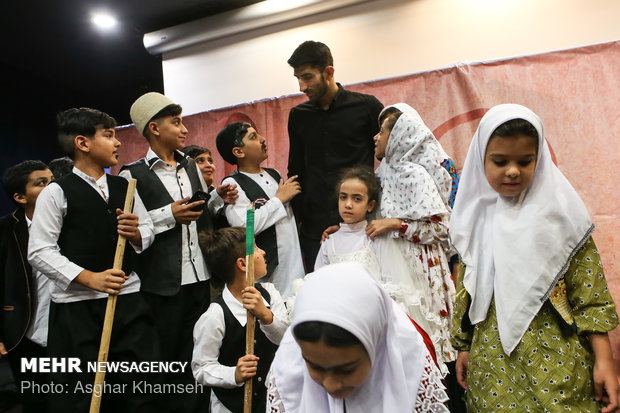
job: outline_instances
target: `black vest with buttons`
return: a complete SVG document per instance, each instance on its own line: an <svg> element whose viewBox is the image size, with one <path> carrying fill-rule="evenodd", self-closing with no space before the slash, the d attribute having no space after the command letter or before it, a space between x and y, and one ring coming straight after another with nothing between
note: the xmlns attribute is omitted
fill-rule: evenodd
<svg viewBox="0 0 620 413"><path fill-rule="evenodd" d="M106 203L101 194L89 184L76 174L71 173L51 182L60 185L67 200L67 208L58 242L60 253L74 263L90 271L99 272L113 268L116 246L118 238L116 208L123 209L128 183L126 179L117 176L107 175L109 197ZM123 269L127 277L132 272L135 254L131 246L127 245L124 255L123 264Z"/></svg>
<svg viewBox="0 0 620 413"><path fill-rule="evenodd" d="M264 279L269 280L279 262L277 244L277 237L275 225L264 230L259 234L255 236L257 246L261 249L265 251L265 260L267 264L267 273ZM234 179L241 188L250 201L254 203L258 199L268 200L270 199L260 186L251 178L237 170L232 174L229 177ZM278 184L281 179L280 174L274 169L265 167L264 169ZM260 202L255 203L255 209L261 208L264 204Z"/></svg>
<svg viewBox="0 0 620 413"><path fill-rule="evenodd" d="M258 321L255 325L255 355L259 357L257 373L253 378L252 413L264 413L266 408L266 385L265 380L278 346L270 341L261 330ZM246 327L241 325L231 312L221 294L213 301L223 308L225 324L225 331L220 350L218 361L221 365L230 366L236 366L239 358L245 355ZM243 413L244 386L232 388L224 388L216 387L212 388L220 402L233 413ZM266 301L270 303L270 294L258 283L254 285Z"/></svg>
<svg viewBox="0 0 620 413"><path fill-rule="evenodd" d="M139 255L137 261L138 273L142 282L140 290L155 294L165 296L172 296L179 292L182 280L182 225L178 223L172 228L156 235L153 244ZM150 211L160 208L170 208L169 205L174 201L164 185L156 174L143 158L133 163L123 166L122 169L128 169L137 181L137 190L146 209ZM184 168L190 180L192 195L202 188L194 160L187 158L181 158L176 151L178 166ZM205 201L203 213L197 223L198 231L205 230L209 231L213 229L209 210Z"/></svg>

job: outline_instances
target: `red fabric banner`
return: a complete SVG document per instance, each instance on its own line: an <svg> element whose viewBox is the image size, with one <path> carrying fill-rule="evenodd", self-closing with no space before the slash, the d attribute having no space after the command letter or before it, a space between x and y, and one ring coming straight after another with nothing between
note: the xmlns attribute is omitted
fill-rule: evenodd
<svg viewBox="0 0 620 413"><path fill-rule="evenodd" d="M470 141L481 117L492 106L503 103L518 103L529 107L542 118L555 162L584 200L597 227L593 236L602 256L606 276L615 301L620 303L620 268L617 263L620 258L620 192L615 189L613 168L620 163L620 54L620 41L504 60L471 64L459 64L447 68L404 76L350 85L348 89L375 95L385 105L404 101L416 109L454 160L458 168L462 167ZM202 113L185 117L184 122L190 132L186 144L197 144L212 149L218 170L219 181L235 169L222 160L215 147L215 136L229 121L250 119L267 139L269 158L265 165L286 173L288 150L287 121L290 108L305 100L305 96L297 94ZM119 166L145 156L148 145L134 127L121 127L117 132L122 145ZM616 359L620 359L620 335L614 331L611 335Z"/></svg>

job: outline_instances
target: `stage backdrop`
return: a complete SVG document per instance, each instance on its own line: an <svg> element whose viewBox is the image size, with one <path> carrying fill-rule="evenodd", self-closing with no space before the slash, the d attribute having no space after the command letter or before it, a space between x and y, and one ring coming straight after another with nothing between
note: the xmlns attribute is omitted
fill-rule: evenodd
<svg viewBox="0 0 620 413"><path fill-rule="evenodd" d="M616 304L620 302L620 192L615 186L615 171L620 163L620 55L620 41L498 61L461 65L410 75L350 85L348 89L374 95L386 105L398 102L405 102L416 108L447 152L453 157L458 168L462 168L469 144L481 117L492 106L503 103L517 103L529 107L541 117L545 125L546 135L557 165L573 185L585 202L597 228L593 236L601 254L608 282ZM250 118L267 140L269 158L265 164L286 173L288 152L287 119L290 108L305 100L303 95L296 94L197 114L183 118L189 132L187 144L198 144L213 150L220 180L233 170L217 153L214 137L228 122ZM143 156L147 149L146 141L133 126L119 128L118 136L123 145L119 165L131 162ZM611 335L616 359L620 367L620 335L615 330Z"/></svg>

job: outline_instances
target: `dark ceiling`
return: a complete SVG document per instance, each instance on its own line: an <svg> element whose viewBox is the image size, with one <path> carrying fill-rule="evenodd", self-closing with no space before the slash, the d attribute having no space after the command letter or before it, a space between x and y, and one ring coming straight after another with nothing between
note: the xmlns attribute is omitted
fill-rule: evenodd
<svg viewBox="0 0 620 413"><path fill-rule="evenodd" d="M55 140L55 113L74 106L88 106L102 110L115 117L120 124L130 123L128 114L131 103L145 91L163 91L161 56L152 56L143 48L142 37L145 33L256 3L260 0L13 0L3 2L0 29L2 48L0 55L0 88L4 109L0 111L0 173L10 166L24 159L40 159L46 162L61 155ZM90 20L92 11L106 10L115 15L119 22L114 33L102 33L93 26Z"/></svg>

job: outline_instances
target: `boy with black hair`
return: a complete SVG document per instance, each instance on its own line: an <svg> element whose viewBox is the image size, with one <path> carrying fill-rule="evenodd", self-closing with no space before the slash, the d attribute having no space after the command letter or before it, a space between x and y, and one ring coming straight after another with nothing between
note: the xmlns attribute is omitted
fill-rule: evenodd
<svg viewBox="0 0 620 413"><path fill-rule="evenodd" d="M138 263L142 280L142 290L151 307L162 346L162 358L167 361L190 361L192 350L192 332L195 322L208 309L210 298L209 274L198 242L198 231L213 229L212 218L225 202L235 202L237 190L231 185L219 186L210 193L208 201L201 200L189 202L191 196L199 191L208 192L208 188L195 161L181 153L188 132L181 119L182 108L160 93L151 92L143 95L134 102L130 110L130 116L136 127L149 143L149 148L145 157L124 167L120 176L137 178L137 185L147 210L154 224L155 239L150 249L141 255ZM168 395L167 399L173 411L192 412L200 410L205 395L191 393ZM188 367L183 374L172 374L165 377L166 382L183 385L195 383Z"/></svg>
<svg viewBox="0 0 620 413"><path fill-rule="evenodd" d="M137 193L134 202L134 213L123 213L123 209L128 183L124 178L105 174L105 168L116 165L120 143L115 137L116 120L104 113L91 108L72 108L58 114L59 143L68 152L72 150L75 165L71 173L60 178L43 190L37 201L28 248L28 259L31 265L52 280L48 343L48 356L60 358L77 357L82 361L82 372L69 372L53 371L50 375L53 383L63 385L64 392L50 394L50 412L88 411L91 395L89 390L83 390L94 382L94 374L88 371L85 363L97 361L107 299L109 294L118 295L108 359L112 361L151 361L157 359L159 348L147 303L140 294L140 280L133 270L133 256L149 246L153 238L153 225ZM107 373L106 384L118 383L127 389L121 394L105 394L102 398L102 409L126 411L159 411L154 395L134 392L131 383L139 380L139 374ZM117 239L120 234L128 240L123 269L113 269Z"/></svg>
<svg viewBox="0 0 620 413"><path fill-rule="evenodd" d="M243 385L249 378L253 380L252 413L265 412L266 404L266 395L265 378L279 344L289 324L286 309L279 293L272 283L256 283L254 287L246 287L245 228L238 227L220 229L214 233L201 233L200 241L214 282L225 286L222 292L198 321L194 329L194 345L192 361L192 370L197 382L207 385L212 388L211 403L211 413L239 413L243 411ZM255 355L245 354L245 343L247 311L251 312L256 318L255 335ZM254 275L257 280L267 273L264 251L255 246L254 257Z"/></svg>
<svg viewBox="0 0 620 413"><path fill-rule="evenodd" d="M49 162L49 167L53 174L56 179L68 174L72 172L74 164L73 160L67 156L54 159Z"/></svg>
<svg viewBox="0 0 620 413"><path fill-rule="evenodd" d="M374 166L374 136L380 130L377 120L383 106L374 96L348 91L335 81L333 59L330 49L322 42L306 41L297 47L288 61L298 81L300 91L306 94L309 100L292 108L288 120L289 145L288 176L297 176L305 192L293 201L293 208L300 227L300 240L307 272L312 272L320 244L321 235L326 228L339 222L337 202L326 188L334 188L341 169L358 165Z"/></svg>
<svg viewBox="0 0 620 413"><path fill-rule="evenodd" d="M304 271L298 239L296 222L289 202L302 191L296 176L292 176L285 183L275 169L260 166L267 158L267 148L265 140L249 123L233 122L221 130L216 137L216 143L219 153L225 161L238 167L234 173L223 180L224 184L239 184L239 198L235 204L227 206L225 210L227 220L233 226L246 226L246 207L252 202L256 208L254 223L257 245L265 251L268 269L266 280L274 284L284 299L293 295L292 286L293 280L304 277Z"/></svg>
<svg viewBox="0 0 620 413"><path fill-rule="evenodd" d="M46 352L50 295L49 294L49 279L37 271L32 269L26 259L29 232L38 195L54 178L51 171L42 161L28 160L8 168L3 177L3 185L7 194L18 207L14 212L0 219L0 309L0 358L8 357L18 392L18 398L22 404L23 412L39 412L45 410L47 396L21 388L21 382L33 382L42 384L47 381L45 375L39 373L21 372L20 358L45 357Z"/></svg>

